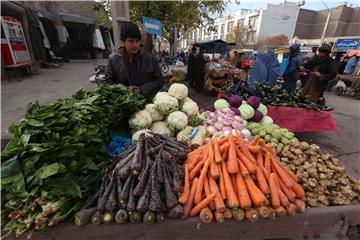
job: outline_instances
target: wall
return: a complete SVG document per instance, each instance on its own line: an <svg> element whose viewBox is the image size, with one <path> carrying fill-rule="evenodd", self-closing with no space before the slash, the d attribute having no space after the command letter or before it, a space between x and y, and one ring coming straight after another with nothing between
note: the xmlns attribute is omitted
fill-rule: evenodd
<svg viewBox="0 0 360 240"><path fill-rule="evenodd" d="M352 8L346 6L346 5L342 5L331 9L331 15L327 29L325 34L325 38L327 37L329 38L351 36L360 36L360 7ZM295 30L294 36L295 36L301 39L320 39L324 28L329 11L327 9L316 12L311 10L301 9L299 15Z"/></svg>
<svg viewBox="0 0 360 240"><path fill-rule="evenodd" d="M290 40L292 38L296 24L298 13L300 8L296 4L292 2L285 2L285 4L283 5L267 4L266 9L263 9L262 12L259 25L259 29L257 33L257 40L262 39L267 37L272 36L283 34L287 36Z"/></svg>

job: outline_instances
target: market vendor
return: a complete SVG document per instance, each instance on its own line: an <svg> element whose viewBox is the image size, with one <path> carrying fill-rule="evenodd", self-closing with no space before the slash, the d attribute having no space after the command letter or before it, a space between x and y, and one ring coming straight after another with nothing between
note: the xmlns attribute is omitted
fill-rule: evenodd
<svg viewBox="0 0 360 240"><path fill-rule="evenodd" d="M307 98L310 102L318 103L319 98L323 97L323 93L326 89L329 81L335 78L337 74L337 65L335 61L330 56L331 50L331 46L327 44L323 44L318 50L318 54L303 65L299 70L306 74L308 78L305 83L302 92L303 96Z"/></svg>
<svg viewBox="0 0 360 240"><path fill-rule="evenodd" d="M161 88L163 84L162 76L158 62L156 58L142 49L140 45L141 37L140 31L137 25L128 21L121 28L121 39L124 43L124 46L120 48L117 52L111 55L108 60L108 73L111 78L111 83L120 83L128 87L129 91L143 95L150 100Z"/></svg>

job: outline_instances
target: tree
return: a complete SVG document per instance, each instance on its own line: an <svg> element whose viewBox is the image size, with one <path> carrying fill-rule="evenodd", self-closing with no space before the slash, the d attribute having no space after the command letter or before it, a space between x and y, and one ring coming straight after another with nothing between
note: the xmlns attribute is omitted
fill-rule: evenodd
<svg viewBox="0 0 360 240"><path fill-rule="evenodd" d="M187 32L190 30L204 25L204 23L213 24L214 22L213 13L222 12L225 8L227 1L130 1L129 3L130 15L132 20L138 23L142 21L142 16L158 19L162 23L164 34L170 40L170 31L171 27L175 27L183 33ZM152 40L152 38L147 38L148 42ZM169 42L172 44L172 41Z"/></svg>
<svg viewBox="0 0 360 240"><path fill-rule="evenodd" d="M239 25L229 30L229 34L227 35L226 40L227 42L231 43L235 42L237 47L242 48L244 48L246 44L246 32L247 30L243 25Z"/></svg>
<svg viewBox="0 0 360 240"><path fill-rule="evenodd" d="M254 48L258 50L266 50L270 48L277 48L282 47L288 44L289 40L287 36L283 34L281 34L279 35L273 36L264 38L259 40L255 45Z"/></svg>

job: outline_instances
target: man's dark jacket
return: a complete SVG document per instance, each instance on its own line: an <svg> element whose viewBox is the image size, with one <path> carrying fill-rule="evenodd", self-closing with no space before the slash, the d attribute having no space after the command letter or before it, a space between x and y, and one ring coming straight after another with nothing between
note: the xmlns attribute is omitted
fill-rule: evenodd
<svg viewBox="0 0 360 240"><path fill-rule="evenodd" d="M315 57L314 57L305 64L304 65L305 68L312 71L318 71L323 76L323 80L316 81L316 90L320 92L324 92L325 91L329 81L335 78L337 74L337 63L329 56L324 59L319 59Z"/></svg>
<svg viewBox="0 0 360 240"><path fill-rule="evenodd" d="M142 49L140 49L139 54L132 60L138 62L139 76L140 84L138 84L141 89L141 94L150 99L160 90L163 85L163 79L157 59L153 56ZM108 60L108 64L107 69L109 76L111 76L111 83L120 83L126 86L134 86L129 77L129 57L126 53L124 47L121 47L117 53L111 54Z"/></svg>

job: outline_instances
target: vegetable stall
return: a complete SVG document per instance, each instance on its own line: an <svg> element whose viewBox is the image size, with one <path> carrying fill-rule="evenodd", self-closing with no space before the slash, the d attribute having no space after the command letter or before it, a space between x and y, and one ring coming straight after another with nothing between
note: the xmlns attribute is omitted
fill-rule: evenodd
<svg viewBox="0 0 360 240"><path fill-rule="evenodd" d="M291 131L276 124L269 115L269 107L261 98L254 96L241 97L236 95L218 99L201 109L193 99L189 98L188 88L184 84L173 83L166 92L160 92L148 103L138 95L130 93L121 85L104 85L94 92L79 91L70 98L62 99L50 105L29 104L25 118L10 128L12 138L2 153L2 231L8 235L24 236L35 239L45 237L62 236L72 239L84 238L105 238L99 234L103 231L121 234L125 238L140 237L159 238L180 237L232 237L241 235L249 237L249 229L259 238L294 236L321 231L340 220L340 211L346 218L347 224L355 225L360 223L355 214L360 212L360 181L348 176L340 160L318 146L300 141ZM76 224L65 223L58 224L69 220ZM270 231L258 232L259 228ZM211 222L220 224L207 226ZM59 224L51 231L46 230ZM323 222L316 224L321 218Z"/></svg>

